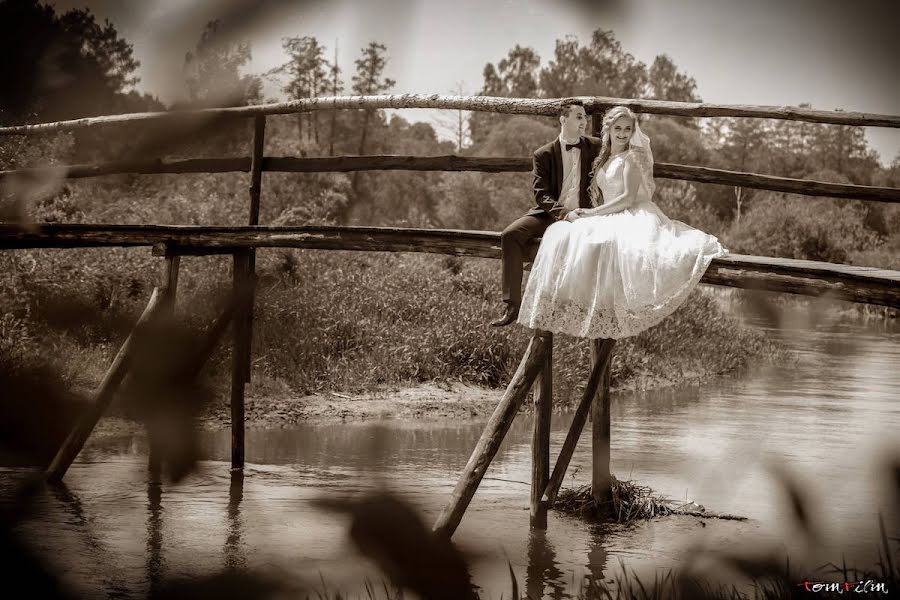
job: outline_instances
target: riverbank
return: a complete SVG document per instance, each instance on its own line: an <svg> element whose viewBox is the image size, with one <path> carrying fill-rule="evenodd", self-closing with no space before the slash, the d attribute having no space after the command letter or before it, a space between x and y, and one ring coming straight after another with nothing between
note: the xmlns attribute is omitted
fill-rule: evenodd
<svg viewBox="0 0 900 600"><path fill-rule="evenodd" d="M260 254L250 382L246 390L248 423L278 426L312 419L403 418L484 416L492 411L516 369L529 340L529 331L517 326L499 329L488 325L502 307L497 298L498 264L493 260L411 255L364 255L340 252L283 251ZM73 257L34 251L41 277L14 277L9 283L20 299L10 305L0 336L0 351L10 369L39 367L53 373L61 388L87 395L96 388L142 308L152 281L145 254L116 249L120 260L107 262L123 279L125 289L108 289L119 278L84 271L100 257L88 249ZM786 359L782 346L757 329L742 324L738 312L722 305L708 286L699 286L681 308L658 325L617 343L611 370L611 389L657 389L741 372L754 365ZM197 339L216 317L222 288L208 265L187 261L180 276L176 315L178 326L167 353L186 340ZM554 342L554 405L559 411L576 402L590 370L590 345L586 340L559 335ZM230 337L226 337L207 362L202 374L214 400L203 419L209 426L228 424L232 358ZM50 271L66 273L64 282L50 277Z"/></svg>
<svg viewBox="0 0 900 600"><path fill-rule="evenodd" d="M330 391L296 397L260 396L248 395L245 401L246 427L252 429L282 428L304 423L328 423L385 419L410 420L449 420L458 422L473 419L486 419L491 415L504 394L504 388L491 389L462 382L432 382L428 383L414 383L404 386L383 386L378 389L353 393ZM611 388L613 396L624 393L655 390L685 385L698 385L714 381L723 375L692 373L690 377L674 380L659 376L642 378ZM216 399L199 419L199 427L214 430L231 427L230 406L226 389ZM96 430L97 435L114 435L139 431L141 424L119 416L108 416L101 421ZM581 396L573 396L572 392L580 393L584 382L580 382L576 391L560 386L569 397L567 402L555 397L554 409L558 414L572 409ZM531 400L527 398L519 412L530 414L532 410ZM732 377L733 372L723 376ZM252 392L252 384L247 390Z"/></svg>
<svg viewBox="0 0 900 600"><path fill-rule="evenodd" d="M376 389L354 393L330 391L296 397L247 396L245 403L245 414L248 427L281 427L309 421L321 422L375 419L479 419L489 417L503 396L505 388L487 388L462 382L415 383L404 386L382 386ZM683 377L674 380L663 376L647 376L633 379L621 385L611 387L611 393L646 391L681 385L705 383L719 376L711 373L688 373ZM205 428L230 427L231 419L227 395L219 395L223 400L212 403L201 420ZM574 382L556 382L561 391L555 391L554 407L557 412L573 409L586 381ZM530 413L532 409L531 400L525 400L520 411ZM575 390L569 387L571 383L575 383Z"/></svg>

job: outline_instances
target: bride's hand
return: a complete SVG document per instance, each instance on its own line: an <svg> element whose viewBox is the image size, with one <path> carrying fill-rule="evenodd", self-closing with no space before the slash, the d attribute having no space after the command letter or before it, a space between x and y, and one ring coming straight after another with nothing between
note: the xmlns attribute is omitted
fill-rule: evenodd
<svg viewBox="0 0 900 600"><path fill-rule="evenodd" d="M573 222L581 217L580 210L582 209L575 209L566 214L565 219L566 221Z"/></svg>

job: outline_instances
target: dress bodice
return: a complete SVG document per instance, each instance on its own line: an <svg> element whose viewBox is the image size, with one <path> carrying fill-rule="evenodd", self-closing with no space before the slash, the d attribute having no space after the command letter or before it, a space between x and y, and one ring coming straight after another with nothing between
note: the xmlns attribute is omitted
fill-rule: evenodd
<svg viewBox="0 0 900 600"><path fill-rule="evenodd" d="M612 159L605 171L601 165L594 177L594 182L599 188L602 193L602 203L605 204L621 194L624 189L624 158L628 152L623 152Z"/></svg>
<svg viewBox="0 0 900 600"><path fill-rule="evenodd" d="M597 185L602 193L602 201L601 206L611 201L623 193L624 189L624 166L627 158L631 151L626 151L614 157L609 163L605 171L602 167L597 170L591 185ZM643 202L651 200L646 187L642 182L638 192L637 202Z"/></svg>

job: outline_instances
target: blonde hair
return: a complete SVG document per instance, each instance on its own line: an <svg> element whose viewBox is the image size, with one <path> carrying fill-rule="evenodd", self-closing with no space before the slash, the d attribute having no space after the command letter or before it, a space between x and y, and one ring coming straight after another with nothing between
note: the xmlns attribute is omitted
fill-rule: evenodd
<svg viewBox="0 0 900 600"><path fill-rule="evenodd" d="M603 116L601 130L601 148L597 156L592 163L590 171L590 176L592 183L595 179L595 175L600 168L605 164L611 154L610 129L617 119L623 116L630 117L635 125L638 122L636 114L629 108L623 105L618 105L609 109ZM592 203L596 206L600 191L598 185L591 184L589 191Z"/></svg>

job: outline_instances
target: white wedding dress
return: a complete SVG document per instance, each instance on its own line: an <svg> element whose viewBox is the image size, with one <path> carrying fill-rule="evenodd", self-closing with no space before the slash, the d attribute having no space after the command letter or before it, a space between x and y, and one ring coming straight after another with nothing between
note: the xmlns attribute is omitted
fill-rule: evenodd
<svg viewBox="0 0 900 600"><path fill-rule="evenodd" d="M651 174L640 186L635 203L627 209L613 214L578 218L574 222L560 221L552 224L544 234L524 292L518 322L526 327L582 337L618 339L635 335L658 323L681 305L699 281L712 260L727 253L715 237L666 216L651 199L654 185ZM624 187L624 162L634 150L627 150L609 162L606 171L600 168L591 184L599 187L605 202L621 194Z"/></svg>

